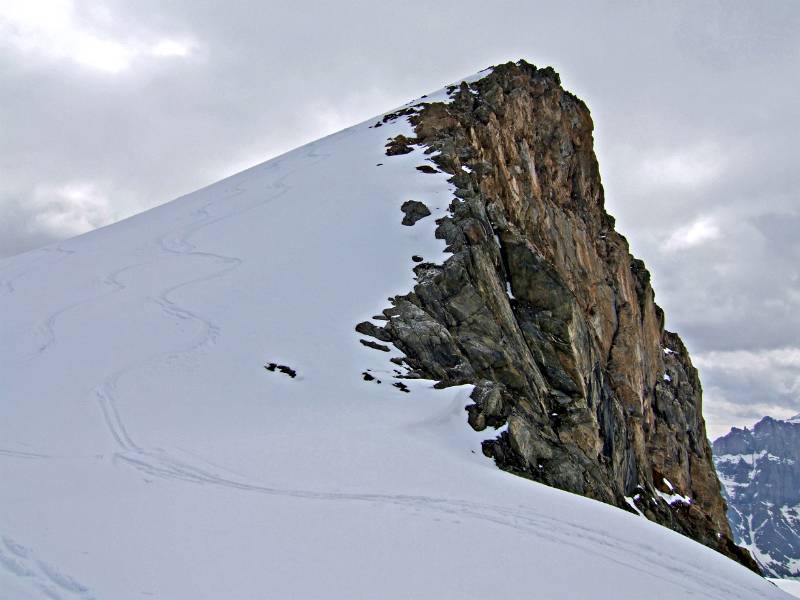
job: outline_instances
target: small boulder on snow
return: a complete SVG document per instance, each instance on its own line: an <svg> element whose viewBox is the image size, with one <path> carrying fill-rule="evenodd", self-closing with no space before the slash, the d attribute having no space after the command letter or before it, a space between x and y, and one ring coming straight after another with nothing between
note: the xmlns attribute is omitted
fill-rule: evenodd
<svg viewBox="0 0 800 600"><path fill-rule="evenodd" d="M278 363L270 362L263 367L270 372L280 372L294 379L297 375L297 371L288 366L277 364Z"/></svg>
<svg viewBox="0 0 800 600"><path fill-rule="evenodd" d="M401 210L405 215L402 221L402 224L408 226L413 226L418 221L426 217L431 215L429 208L422 202L414 200L408 200L401 205Z"/></svg>
<svg viewBox="0 0 800 600"><path fill-rule="evenodd" d="M400 134L393 138L390 138L386 146L386 155L390 156L407 154L413 151L412 144L416 141Z"/></svg>

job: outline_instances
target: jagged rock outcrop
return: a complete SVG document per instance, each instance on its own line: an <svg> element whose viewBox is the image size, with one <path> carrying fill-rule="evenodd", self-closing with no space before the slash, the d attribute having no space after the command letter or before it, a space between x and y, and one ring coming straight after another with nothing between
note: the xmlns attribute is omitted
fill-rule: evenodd
<svg viewBox="0 0 800 600"><path fill-rule="evenodd" d="M401 205L401 210L404 214L404 218L401 222L403 225L410 226L414 225L418 221L432 214L429 209L424 203L414 200L408 200Z"/></svg>
<svg viewBox="0 0 800 600"><path fill-rule="evenodd" d="M593 147L593 122L584 103L561 87L559 77L551 68L540 69L524 62L499 65L484 79L449 90L452 102L422 104L409 117L417 136L388 144L389 150L421 144L438 170L451 174L457 192L448 216L438 221L437 237L444 239L453 255L442 265L422 263L414 267L418 282L411 293L394 298L378 338L389 339L403 351L411 376L437 379L440 386L475 383L474 405L467 407L470 424L477 429L509 425L497 438L484 442L484 451L501 469L637 512L716 549L757 570L748 554L733 544L702 418L700 381L679 336L664 330L664 316L655 301L645 264L631 256L626 239L614 230L614 219L604 211L603 191Z"/></svg>
<svg viewBox="0 0 800 600"><path fill-rule="evenodd" d="M732 428L731 432L713 442L714 459L728 505L728 516L736 542L749 549L766 574L780 578L800 576L800 415L786 421L765 417L751 429Z"/></svg>

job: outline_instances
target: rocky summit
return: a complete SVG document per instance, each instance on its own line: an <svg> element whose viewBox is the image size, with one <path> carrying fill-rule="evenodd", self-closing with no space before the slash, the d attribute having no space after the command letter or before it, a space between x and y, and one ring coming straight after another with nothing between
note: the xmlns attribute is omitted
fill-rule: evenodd
<svg viewBox="0 0 800 600"><path fill-rule="evenodd" d="M748 553L734 544L704 425L700 380L680 337L664 329L664 314L655 302L646 265L632 256L626 239L614 229L614 219L605 211L603 189L593 146L593 125L588 106L561 86L557 72L520 61L497 66L484 78L448 88L450 102L428 102L383 118L385 122L406 115L414 127L415 137L399 136L387 142L387 161L421 146L427 157L419 171L448 173L456 190L448 215L437 219L436 237L445 240L452 255L442 264L423 262L415 266L416 284L407 294L394 296L382 312L383 327L360 323L357 330L399 347L406 357L393 360L409 369L411 377L436 379L440 388L467 383L476 384L467 413L473 429L495 428L497 436L484 442L482 451L506 471L633 511L722 552L754 570L759 570Z"/></svg>
<svg viewBox="0 0 800 600"><path fill-rule="evenodd" d="M766 416L751 429L732 428L731 432L713 442L714 459L728 505L728 516L736 542L749 549L765 573L774 577L800 577L800 415L791 419L781 421Z"/></svg>

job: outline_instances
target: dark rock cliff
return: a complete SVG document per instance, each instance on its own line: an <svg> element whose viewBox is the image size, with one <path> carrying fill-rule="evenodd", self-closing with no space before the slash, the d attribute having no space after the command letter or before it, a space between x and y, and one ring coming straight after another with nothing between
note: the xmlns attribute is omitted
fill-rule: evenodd
<svg viewBox="0 0 800 600"><path fill-rule="evenodd" d="M499 65L484 79L449 90L452 103L425 103L407 111L417 139L394 139L387 146L388 154L404 153L417 143L457 188L448 216L438 221L437 236L445 240L452 255L442 266L422 262L415 267L417 283L409 294L396 297L384 312L385 326L371 331L375 338L392 342L405 353L410 375L438 380L440 386L468 383L477 384L467 418L475 429L509 425L497 438L484 442L484 453L512 473L636 512L714 548L757 570L748 553L734 545L704 429L699 378L678 335L665 331L663 313L656 304L645 265L630 254L626 239L614 230L614 219L605 212L603 191L593 145L593 123L586 105L561 87L558 75L550 68L540 69L523 62Z"/></svg>
<svg viewBox="0 0 800 600"><path fill-rule="evenodd" d="M800 577L800 414L787 422L765 417L751 429L734 428L726 435L716 440L713 445L716 465L728 505L728 515L736 542L751 550L755 558L766 574L776 577Z"/></svg>

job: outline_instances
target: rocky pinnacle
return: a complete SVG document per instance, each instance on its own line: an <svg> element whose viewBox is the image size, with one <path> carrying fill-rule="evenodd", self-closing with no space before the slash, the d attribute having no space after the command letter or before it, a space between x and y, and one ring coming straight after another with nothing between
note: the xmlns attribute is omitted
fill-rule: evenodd
<svg viewBox="0 0 800 600"><path fill-rule="evenodd" d="M409 117L417 136L388 145L390 155L412 144L423 149L457 189L447 216L439 220L436 236L445 240L452 255L440 266L422 262L414 267L417 283L408 294L394 297L383 313L385 325L371 335L394 343L404 354L409 376L436 379L439 385L476 384L466 416L474 429L508 427L482 446L485 454L511 473L633 511L720 551L758 572L748 552L734 545L702 417L700 381L680 337L665 330L663 311L656 305L647 268L630 254L627 240L614 230L614 219L606 213L598 166L593 149L593 124L587 105L561 87L558 73L522 62L502 64L481 80L450 89L451 103L422 103Z"/></svg>

